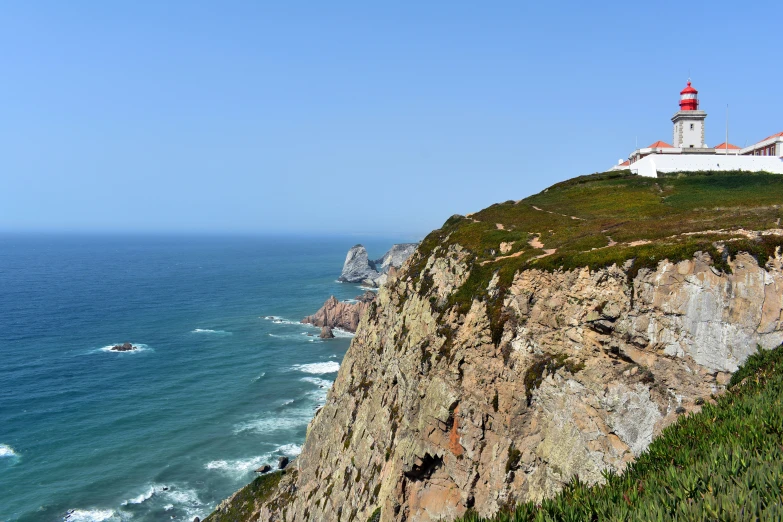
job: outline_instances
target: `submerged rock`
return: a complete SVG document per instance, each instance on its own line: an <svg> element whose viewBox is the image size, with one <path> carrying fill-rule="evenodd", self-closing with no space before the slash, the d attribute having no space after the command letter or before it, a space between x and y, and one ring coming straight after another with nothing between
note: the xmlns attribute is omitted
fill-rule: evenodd
<svg viewBox="0 0 783 522"><path fill-rule="evenodd" d="M110 348L111 351L123 352L128 351L132 351L137 349L137 347L131 344L126 342L121 345L116 345Z"/></svg>

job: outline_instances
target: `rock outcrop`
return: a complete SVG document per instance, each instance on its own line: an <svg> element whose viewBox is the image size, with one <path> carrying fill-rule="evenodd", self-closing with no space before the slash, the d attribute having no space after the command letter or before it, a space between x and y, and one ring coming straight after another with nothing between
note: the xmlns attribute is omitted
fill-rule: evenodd
<svg viewBox="0 0 783 522"><path fill-rule="evenodd" d="M661 261L655 270L642 269L628 285L628 271L620 267L552 272L529 270L517 273L502 303L505 317L501 332L494 332L486 303L474 300L463 317L451 311L441 318L433 304L445 299L466 279L465 252L456 247L425 260L432 279L392 278L363 318L326 403L311 423L301 456L297 459L298 473L282 479L280 491L294 491L283 511L259 505L260 520L364 521L380 506L382 521L449 520L472 508L487 516L521 499L542 499L559 490L574 474L591 484L602 481L602 470L621 470L647 447L653 437L683 412L699 410L699 404L721 390L731 372L759 344L768 348L783 341L783 260L776 256L762 269L751 256L742 253L730 262L730 274L718 272L704 254L676 263ZM489 282L490 295L498 279Z"/></svg>
<svg viewBox="0 0 783 522"><path fill-rule="evenodd" d="M349 250L340 276L338 280L342 282L361 283L371 286L378 287L382 286L386 281L389 270L399 268L404 262L416 249L417 243L408 243L406 244L396 244L378 260L371 260L364 246L360 244L356 245Z"/></svg>
<svg viewBox="0 0 783 522"><path fill-rule="evenodd" d="M357 283L367 280L375 280L380 274L376 269L376 263L370 260L367 251L363 245L357 244L349 250L340 276L338 280L342 282Z"/></svg>
<svg viewBox="0 0 783 522"><path fill-rule="evenodd" d="M133 351L138 349L138 347L126 342L126 343L115 345L110 348L110 351L122 352Z"/></svg>
<svg viewBox="0 0 783 522"><path fill-rule="evenodd" d="M332 295L315 314L306 317L300 322L324 328L329 328L329 334L333 328L339 328L351 332L355 332L361 318L370 303L376 299L376 293L372 291L366 291L365 293L355 298L355 302L341 302ZM321 337L324 337L324 330L322 330Z"/></svg>
<svg viewBox="0 0 783 522"><path fill-rule="evenodd" d="M387 273L391 267L397 268L401 267L404 262L412 255L419 243L406 243L404 244L394 244L392 247L382 258L375 261L376 266L379 267L381 273Z"/></svg>

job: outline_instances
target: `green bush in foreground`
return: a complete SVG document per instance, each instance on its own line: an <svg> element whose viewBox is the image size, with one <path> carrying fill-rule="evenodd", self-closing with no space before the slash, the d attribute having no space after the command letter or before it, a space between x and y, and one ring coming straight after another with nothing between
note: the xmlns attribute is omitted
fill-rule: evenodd
<svg viewBox="0 0 783 522"><path fill-rule="evenodd" d="M259 476L249 484L236 493L236 494L226 511L215 511L203 520L205 522L242 522L251 520L251 516L256 507L268 499L276 492L281 479L286 474L285 470L277 472L271 473Z"/></svg>
<svg viewBox="0 0 783 522"><path fill-rule="evenodd" d="M643 455L621 475L606 473L606 484L590 487L575 477L556 497L537 504L531 502L518 505L515 510L486 520L468 513L460 522L585 521L734 521L783 520L783 346L750 357L730 382L728 391L717 399L716 404L706 404L700 413L681 418L677 423L664 430Z"/></svg>

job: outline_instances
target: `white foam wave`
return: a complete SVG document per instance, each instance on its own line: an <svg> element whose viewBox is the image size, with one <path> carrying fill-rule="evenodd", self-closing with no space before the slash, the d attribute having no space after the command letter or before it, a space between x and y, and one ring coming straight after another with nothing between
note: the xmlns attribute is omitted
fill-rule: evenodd
<svg viewBox="0 0 783 522"><path fill-rule="evenodd" d="M228 335L232 335L232 332L221 330L205 329L197 328L193 330L192 329L191 333L198 334L207 334Z"/></svg>
<svg viewBox="0 0 783 522"><path fill-rule="evenodd" d="M258 456L243 459L223 460L216 460L208 462L205 466L206 469L220 472L226 474L232 475L237 478L257 469L265 464L276 465L278 457L282 455L290 457L296 457L301 453L302 449L300 445L289 443L279 447L273 452Z"/></svg>
<svg viewBox="0 0 783 522"><path fill-rule="evenodd" d="M121 506L138 505L157 498L160 503L166 502L164 510L168 511L176 509L184 511L187 519L191 520L196 516L203 517L207 507L201 502L195 489L174 485L153 484L148 485L140 494L122 502ZM80 519L66 518L65 522L90 522L94 520L98 522L105 520L113 522L126 519L132 514L122 511L115 511L107 518L88 518ZM100 510L94 510L102 516L107 515L110 511Z"/></svg>
<svg viewBox="0 0 783 522"><path fill-rule="evenodd" d="M150 485L147 490L137 496L122 502L121 505L125 506L129 504L140 504L151 498L155 495L157 489L162 490L162 487L156 489L156 485Z"/></svg>
<svg viewBox="0 0 783 522"><path fill-rule="evenodd" d="M153 351L148 345L140 343L131 343L135 349L127 351L121 351L113 350L113 347L124 343L115 343L103 347L97 350L98 351L111 353L124 354L135 354L147 351Z"/></svg>
<svg viewBox="0 0 783 522"><path fill-rule="evenodd" d="M323 362L306 364L294 365L292 369L312 374L323 374L339 372L340 364L334 361L329 361L327 362Z"/></svg>
<svg viewBox="0 0 783 522"><path fill-rule="evenodd" d="M299 325L304 324L298 321L294 321L278 316L266 316L261 318L265 320L271 321L272 323L276 324Z"/></svg>
<svg viewBox="0 0 783 522"><path fill-rule="evenodd" d="M311 336L301 337L307 333L302 333L299 335L290 334L288 335L283 335L268 333L268 336L275 338L282 339L290 340L300 342L323 342L318 338Z"/></svg>
<svg viewBox="0 0 783 522"><path fill-rule="evenodd" d="M361 284L358 288L363 290L368 291L378 292L379 290L379 288L375 287L370 287L362 285Z"/></svg>
<svg viewBox="0 0 783 522"><path fill-rule="evenodd" d="M263 455L245 459L225 460L216 460L208 462L204 467L209 470L214 470L234 475L242 475L258 468L264 464L271 464L273 459L271 454Z"/></svg>
<svg viewBox="0 0 783 522"><path fill-rule="evenodd" d="M294 403L296 401L293 399L289 399L291 400L287 400L283 401L281 405L284 406Z"/></svg>
<svg viewBox="0 0 783 522"><path fill-rule="evenodd" d="M308 424L312 417L312 411L304 409L291 410L288 415L282 416L271 414L263 417L257 418L235 425L234 430L235 434L246 432L269 433L281 430L289 430L299 428Z"/></svg>
<svg viewBox="0 0 783 522"><path fill-rule="evenodd" d="M322 388L330 388L333 383L332 381L314 377L303 377L300 381L307 382L313 384Z"/></svg>
<svg viewBox="0 0 783 522"><path fill-rule="evenodd" d="M252 381L255 382L259 380L265 376L265 372L261 372L258 376L253 378Z"/></svg>
<svg viewBox="0 0 783 522"><path fill-rule="evenodd" d="M177 486L172 486L166 491L159 491L160 496L165 500L186 512L186 519L193 520L194 517L198 516L202 519L205 515L206 507L199 498L196 490L188 488L181 488Z"/></svg>
<svg viewBox="0 0 783 522"><path fill-rule="evenodd" d="M317 386L319 388L309 393L310 396L314 398L317 404L317 408L325 404L327 395L333 383L332 381L311 377L304 377L300 381L308 382Z"/></svg>
<svg viewBox="0 0 783 522"><path fill-rule="evenodd" d="M69 510L63 518L64 521L69 522L100 522L112 520L119 520L119 516L114 510L108 509L107 510L97 509L88 510L82 509Z"/></svg>
<svg viewBox="0 0 783 522"><path fill-rule="evenodd" d="M335 337L349 338L353 338L355 335L355 333L339 328L334 328L332 331Z"/></svg>
<svg viewBox="0 0 783 522"><path fill-rule="evenodd" d="M295 444L286 444L280 447L279 447L277 451L287 456L292 457L298 456L302 450L302 446Z"/></svg>
<svg viewBox="0 0 783 522"><path fill-rule="evenodd" d="M11 446L4 444L0 444L0 458L7 458L14 457L18 456Z"/></svg>

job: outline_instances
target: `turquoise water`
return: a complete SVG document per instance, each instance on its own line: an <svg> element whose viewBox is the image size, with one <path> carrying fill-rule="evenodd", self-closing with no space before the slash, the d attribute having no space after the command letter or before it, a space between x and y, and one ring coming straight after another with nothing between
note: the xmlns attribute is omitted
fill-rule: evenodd
<svg viewBox="0 0 783 522"><path fill-rule="evenodd" d="M192 520L194 516L204 517L220 501L253 478L252 470L283 455L297 456L314 409L322 403L351 339L346 335L329 341L316 338L318 330L297 322L317 309L330 294L344 300L362 293L360 287L335 282L346 253L357 238L193 237L0 236L0 520L43 521ZM364 242L372 256L379 257L394 242L391 238ZM126 341L143 347L132 353L109 352L102 348Z"/></svg>

